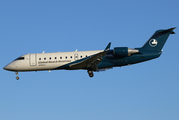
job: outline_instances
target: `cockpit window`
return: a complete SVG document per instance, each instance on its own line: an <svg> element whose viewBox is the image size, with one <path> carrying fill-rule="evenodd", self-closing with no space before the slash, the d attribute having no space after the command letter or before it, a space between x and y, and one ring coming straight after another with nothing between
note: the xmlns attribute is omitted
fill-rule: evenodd
<svg viewBox="0 0 179 120"><path fill-rule="evenodd" d="M15 61L18 60L24 60L26 58L24 57L17 57L19 58L15 59Z"/></svg>

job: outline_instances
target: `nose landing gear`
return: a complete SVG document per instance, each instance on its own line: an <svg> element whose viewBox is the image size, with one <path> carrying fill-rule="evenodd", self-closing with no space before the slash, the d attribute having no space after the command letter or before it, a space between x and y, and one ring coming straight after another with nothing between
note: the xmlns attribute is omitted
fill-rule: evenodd
<svg viewBox="0 0 179 120"><path fill-rule="evenodd" d="M89 75L89 77L93 78L92 77L94 76L93 71L89 70L87 71Z"/></svg>
<svg viewBox="0 0 179 120"><path fill-rule="evenodd" d="M16 76L16 80L19 80L18 72L15 72Z"/></svg>

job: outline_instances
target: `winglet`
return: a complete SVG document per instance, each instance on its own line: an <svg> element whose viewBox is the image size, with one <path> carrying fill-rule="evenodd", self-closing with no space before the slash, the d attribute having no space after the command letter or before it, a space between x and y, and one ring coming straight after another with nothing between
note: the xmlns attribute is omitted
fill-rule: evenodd
<svg viewBox="0 0 179 120"><path fill-rule="evenodd" d="M110 49L111 43L110 41L109 43L105 49L104 51L108 51Z"/></svg>

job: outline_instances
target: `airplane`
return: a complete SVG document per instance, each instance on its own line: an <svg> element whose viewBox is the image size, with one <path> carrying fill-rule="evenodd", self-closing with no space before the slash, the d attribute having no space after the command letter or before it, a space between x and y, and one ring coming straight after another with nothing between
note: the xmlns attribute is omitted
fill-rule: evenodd
<svg viewBox="0 0 179 120"><path fill-rule="evenodd" d="M19 57L7 65L3 68L4 70L13 71L14 71L16 75L16 79L19 80L18 72L33 71L39 71L48 70L49 72L52 70L77 70L81 69L83 70L87 70L89 77L93 77L94 76L93 71L95 72L104 71L108 69L110 69L114 67L118 67L135 64L157 58L161 55L163 50L162 49L164 45L170 34L176 34L173 30L177 27L173 27L175 28L157 30L142 47L138 48L134 48L134 49L126 47L115 47L114 49L110 49L111 43L111 41L104 50L82 51L64 52L46 53L42 53L26 54Z"/></svg>

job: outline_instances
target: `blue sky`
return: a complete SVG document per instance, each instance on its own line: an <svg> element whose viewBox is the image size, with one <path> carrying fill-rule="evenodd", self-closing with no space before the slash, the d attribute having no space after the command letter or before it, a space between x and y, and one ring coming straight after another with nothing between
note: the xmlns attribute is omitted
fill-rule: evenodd
<svg viewBox="0 0 179 120"><path fill-rule="evenodd" d="M44 0L33 0L29 1L15 0L2 0L0 3L0 38L1 42L0 47L1 60L0 65L1 69L0 90L0 119L3 120L64 120L129 120L179 120L179 85L178 62L179 58L177 50L179 43L178 37L179 29L175 29L176 34L170 36L163 49L163 54L157 59L146 62L124 67L111 69L104 72L94 73L96 75L90 79L87 72L82 70L72 71L68 71L64 70L48 72L49 71L35 72L29 72L19 73L20 79L18 82L15 78L15 73L3 70L3 67L16 58L24 54L31 53L66 51L75 51L77 48L79 51L88 50L103 50L109 42L112 42L111 48L118 47L128 47L133 48L142 46L157 29L167 29L173 27L179 27L179 20L178 13L179 9L177 0L152 0L148 1L138 0L133 1L131 0L93 0L89 1L77 0L54 0L50 1Z"/></svg>

